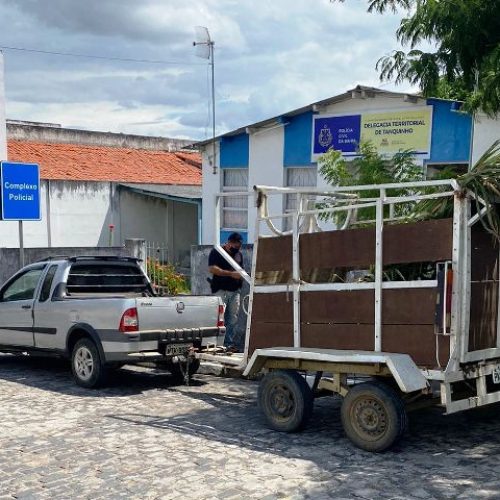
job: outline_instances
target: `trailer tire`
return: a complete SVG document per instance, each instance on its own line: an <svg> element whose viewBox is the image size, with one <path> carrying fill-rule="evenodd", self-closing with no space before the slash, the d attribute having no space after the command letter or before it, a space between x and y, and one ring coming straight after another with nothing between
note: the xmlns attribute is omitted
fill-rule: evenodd
<svg viewBox="0 0 500 500"><path fill-rule="evenodd" d="M341 409L341 418L344 430L348 438L358 447L367 451L380 452L387 450L401 437L407 427L407 417L403 400L395 390L382 382L374 381L360 384L353 386L344 398Z"/></svg>
<svg viewBox="0 0 500 500"><path fill-rule="evenodd" d="M277 370L269 373L264 376L260 383L258 391L258 399L259 405L269 427L280 432L295 432L304 428L311 416L313 407L313 395L311 390L305 379L297 372L293 370Z"/></svg>

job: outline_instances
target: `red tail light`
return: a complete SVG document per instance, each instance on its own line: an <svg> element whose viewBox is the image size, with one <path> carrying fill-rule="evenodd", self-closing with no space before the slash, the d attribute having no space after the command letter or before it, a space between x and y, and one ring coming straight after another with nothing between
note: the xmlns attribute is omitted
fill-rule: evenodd
<svg viewBox="0 0 500 500"><path fill-rule="evenodd" d="M123 314L120 322L119 329L120 332L135 332L139 331L138 313L136 308L128 308Z"/></svg>
<svg viewBox="0 0 500 500"><path fill-rule="evenodd" d="M218 306L218 316L217 327L223 327L225 326L224 322L224 318L225 306L222 304Z"/></svg>

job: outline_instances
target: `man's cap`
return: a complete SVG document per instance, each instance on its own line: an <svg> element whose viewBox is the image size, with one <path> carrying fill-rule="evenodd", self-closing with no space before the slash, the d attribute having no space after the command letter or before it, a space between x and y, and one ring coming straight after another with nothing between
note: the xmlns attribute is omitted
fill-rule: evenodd
<svg viewBox="0 0 500 500"><path fill-rule="evenodd" d="M230 234L228 238L228 241L242 243L243 239L242 235L241 234L237 232L234 232Z"/></svg>

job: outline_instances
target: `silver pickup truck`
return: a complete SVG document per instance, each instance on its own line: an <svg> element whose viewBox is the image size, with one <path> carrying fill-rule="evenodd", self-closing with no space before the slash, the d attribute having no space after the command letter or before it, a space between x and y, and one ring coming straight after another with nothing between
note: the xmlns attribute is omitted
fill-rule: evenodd
<svg viewBox="0 0 500 500"><path fill-rule="evenodd" d="M133 257L91 257L52 258L29 265L19 271L0 288L0 351L57 354L70 359L73 376L78 385L90 388L102 385L109 370L126 364L153 361L161 364L179 378L195 373L200 363L193 357L196 350L211 344L222 344L225 332L223 304L218 296L156 296L148 278Z"/></svg>

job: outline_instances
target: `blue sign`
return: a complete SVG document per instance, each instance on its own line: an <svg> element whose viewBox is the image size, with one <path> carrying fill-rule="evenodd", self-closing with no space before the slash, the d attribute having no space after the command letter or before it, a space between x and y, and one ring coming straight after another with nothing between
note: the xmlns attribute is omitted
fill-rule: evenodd
<svg viewBox="0 0 500 500"><path fill-rule="evenodd" d="M39 166L36 164L28 164L5 162L1 162L0 167L1 191L1 218L4 220L18 221L41 220L40 199L40 187Z"/></svg>
<svg viewBox="0 0 500 500"><path fill-rule="evenodd" d="M313 156L323 154L331 148L346 154L356 155L360 143L361 127L361 115L350 115L352 116L315 117L313 131Z"/></svg>

